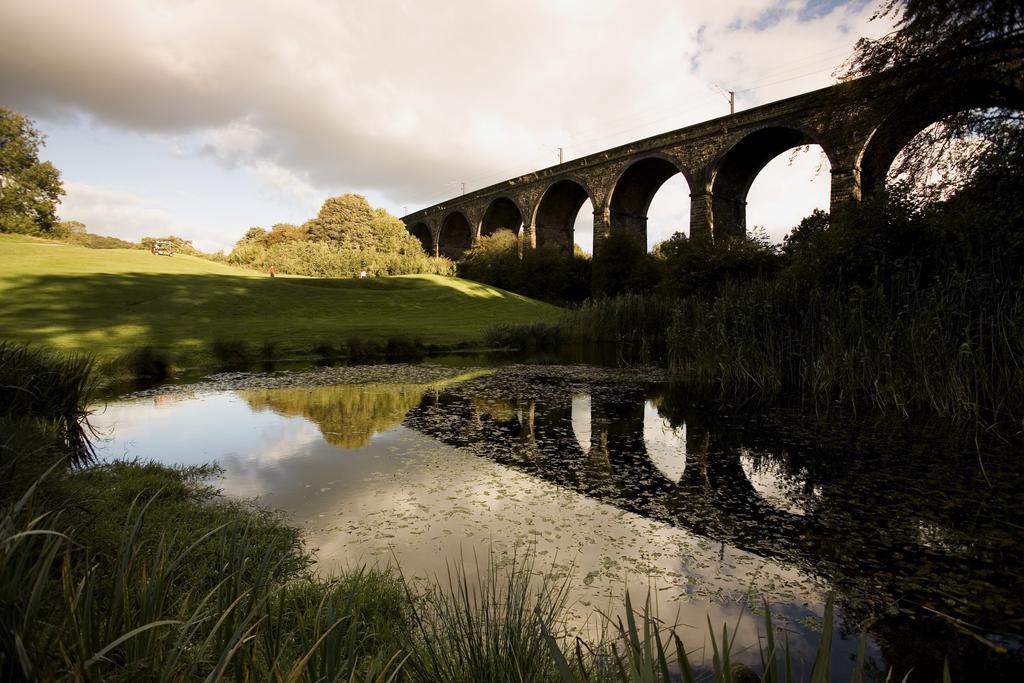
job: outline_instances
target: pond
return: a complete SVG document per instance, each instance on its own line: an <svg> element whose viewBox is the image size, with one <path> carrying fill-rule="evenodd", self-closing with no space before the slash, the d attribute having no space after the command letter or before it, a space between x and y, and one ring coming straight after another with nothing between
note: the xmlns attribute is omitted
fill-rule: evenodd
<svg viewBox="0 0 1024 683"><path fill-rule="evenodd" d="M324 572L367 564L397 564L411 580L445 579L450 564L463 562L471 573L490 562L531 555L535 571L566 579L570 588L569 626L587 637L597 637L607 616L620 615L626 591L640 604L649 597L661 620L675 625L697 662L711 658L706 624L736 630L734 657L758 669L765 600L804 672L811 667L827 598L836 603L832 672L845 681L862 632L875 671L915 672L912 680L937 680L945 655L955 672L971 672L971 680L1014 679L1023 661L1024 480L1018 449L997 440L956 434L941 426L905 420L884 424L846 416L709 400L666 382L658 371L628 371L579 366L514 365L496 368L388 365L274 373L222 375L191 385L168 386L114 399L94 414L100 457L154 460L170 464L219 463L222 492L284 510L305 532Z"/></svg>

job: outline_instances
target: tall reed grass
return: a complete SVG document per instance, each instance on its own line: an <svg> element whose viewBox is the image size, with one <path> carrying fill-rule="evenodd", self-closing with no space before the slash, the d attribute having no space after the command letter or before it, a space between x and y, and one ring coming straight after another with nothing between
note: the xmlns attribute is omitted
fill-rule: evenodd
<svg viewBox="0 0 1024 683"><path fill-rule="evenodd" d="M397 583L374 573L356 573L343 580L322 580L307 576L283 582L274 577L280 559L269 553L254 561L252 534L242 521L209 529L185 547L176 546L167 534L154 543L146 543L142 532L152 500L135 499L125 517L120 545L112 558L93 556L77 547L55 513L41 516L30 513L36 487L32 487L0 517L0 680L108 680L112 681L253 680L308 681L393 681L403 655L375 640L360 598L369 584L385 584L391 592L372 608L378 611L403 599ZM217 547L219 578L211 588L180 590L181 577L197 559L198 549L210 543Z"/></svg>
<svg viewBox="0 0 1024 683"><path fill-rule="evenodd" d="M565 339L575 342L614 342L649 347L653 353L663 349L676 301L672 298L650 294L624 294L617 297L588 300L578 307L566 310L559 322Z"/></svg>
<svg viewBox="0 0 1024 683"><path fill-rule="evenodd" d="M462 560L448 564L447 583L437 582L422 595L408 593L414 635L407 645L410 655L408 662L409 673L414 680L456 683L477 683L554 680L556 663L548 656L544 633L559 628L563 619L568 593L568 580L557 581L546 574L541 582L535 580L533 555L500 564L491 554L482 568L477 558L471 565Z"/></svg>
<svg viewBox="0 0 1024 683"><path fill-rule="evenodd" d="M690 298L680 301L668 334L669 363L674 374L686 380L719 384L736 391L799 392L819 400L871 406L886 413L925 409L950 417L1021 418L1024 414L1024 303L1019 295L1024 282L1002 284L953 272L923 288L912 273L891 278L888 288L878 285L846 291L835 289L795 289L779 279L727 286L712 300Z"/></svg>
<svg viewBox="0 0 1024 683"><path fill-rule="evenodd" d="M89 439L87 402L96 386L93 358L86 356L54 353L40 348L0 341L0 419L13 420L37 419L50 422L58 430L67 448L67 456L72 464L86 463L93 455ZM12 429L4 432L16 432Z"/></svg>

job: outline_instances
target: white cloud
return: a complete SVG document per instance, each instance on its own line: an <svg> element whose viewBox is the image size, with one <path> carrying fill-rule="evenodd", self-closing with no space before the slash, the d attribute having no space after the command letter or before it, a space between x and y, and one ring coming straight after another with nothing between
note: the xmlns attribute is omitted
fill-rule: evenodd
<svg viewBox="0 0 1024 683"><path fill-rule="evenodd" d="M466 181L467 190L554 163L558 146L566 147L570 158L725 113L727 105L710 84L736 89L762 83L761 89L739 93L740 107L829 83L829 73L865 31L870 8L854 2L803 22L795 0L723 0L719 2L546 0L421 2L354 0L350 2L250 0L244 4L109 0L70 5L58 0L7 0L0 7L6 37L0 45L0 101L34 116L55 119L83 111L102 123L126 130L199 137L199 151L220 163L238 166L275 191L307 202L309 195L363 188L397 205L421 206L451 196L451 181Z"/></svg>
<svg viewBox="0 0 1024 683"><path fill-rule="evenodd" d="M225 125L206 129L202 134L202 142L198 151L202 154L208 154L229 165L234 164L245 157L249 157L258 152L266 137L261 130L247 121L235 121Z"/></svg>
<svg viewBox="0 0 1024 683"><path fill-rule="evenodd" d="M206 227L182 223L174 219L170 212L154 204L152 200L126 190L77 182L65 182L66 193L58 212L61 219L79 221L85 224L90 232L136 241L146 236L163 236L173 234L192 240L197 248L208 251L230 248L231 244L217 239L210 239L211 231Z"/></svg>
<svg viewBox="0 0 1024 683"><path fill-rule="evenodd" d="M305 204L314 202L320 194L315 187L297 173L266 159L252 159L247 161L242 165L244 169L252 174L260 180L265 188L288 199L293 199Z"/></svg>
<svg viewBox="0 0 1024 683"><path fill-rule="evenodd" d="M240 120L203 131L200 136L201 142L192 153L213 158L225 166L242 169L258 180L264 190L287 201L309 204L320 194L308 179L308 174L289 169L266 155L268 146L266 133L247 120Z"/></svg>

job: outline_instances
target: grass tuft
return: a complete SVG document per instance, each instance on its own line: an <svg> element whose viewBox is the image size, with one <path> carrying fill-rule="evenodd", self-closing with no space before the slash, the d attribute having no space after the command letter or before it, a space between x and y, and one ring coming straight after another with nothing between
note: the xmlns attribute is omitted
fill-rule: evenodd
<svg viewBox="0 0 1024 683"><path fill-rule="evenodd" d="M106 365L106 369L116 374L127 375L134 378L164 381L174 374L175 367L170 355L166 350L150 346L145 346L125 352Z"/></svg>
<svg viewBox="0 0 1024 683"><path fill-rule="evenodd" d="M252 363L252 356L248 342L241 340L227 340L218 338L211 344L211 353L216 359L221 370L246 370Z"/></svg>
<svg viewBox="0 0 1024 683"><path fill-rule="evenodd" d="M33 418L50 421L59 432L68 450L67 455L71 464L84 464L92 458L93 452L89 441L88 414L87 404L96 387L95 362L91 356L58 354L38 348L9 342L0 341L0 415L10 419Z"/></svg>

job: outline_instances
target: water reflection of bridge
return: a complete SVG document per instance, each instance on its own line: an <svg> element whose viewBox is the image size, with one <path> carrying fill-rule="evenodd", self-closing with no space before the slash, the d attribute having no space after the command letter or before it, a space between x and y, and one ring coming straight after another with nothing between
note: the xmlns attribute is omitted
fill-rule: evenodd
<svg viewBox="0 0 1024 683"><path fill-rule="evenodd" d="M783 510L763 497L752 484L742 466L740 450L714 450L712 436L696 419L686 422L685 467L678 481L670 477L652 460L644 437L646 396L641 388L593 388L589 400L589 443L581 444L573 427L582 417L573 413L573 399L581 396L577 391L545 385L542 398L522 395L482 399L451 391L429 395L408 415L405 423L447 444L469 449L481 455L645 517L676 526L763 556L793 559L799 554L814 552L815 539L822 536L821 524L812 509L803 515Z"/></svg>
<svg viewBox="0 0 1024 683"><path fill-rule="evenodd" d="M962 547L961 519L932 500L891 495L891 472L869 453L862 459L812 464L770 439L713 423L717 416L679 402L658 409L677 430L685 426L685 465L678 479L659 466L644 435L649 392L640 386L569 383L552 378L533 377L529 382L466 384L441 392L429 392L406 417L405 424L436 439L618 507L770 559L790 563L826 581L835 590L846 614L884 641L899 643L887 653L899 670L931 671L935 665L935 647L960 650L965 665L991 670L990 654L920 608L941 595L956 594L958 614L984 621L993 615L988 605L976 611L970 592L994 589L985 581L969 587L975 576L1007 576L1008 584L998 590L1002 594L1015 581L1004 560L983 545ZM763 495L749 476L750 460L775 466L788 485L789 501ZM930 520L931 540L922 537L922 520ZM988 601L1015 605L1009 594ZM589 397L589 421L581 413Z"/></svg>

